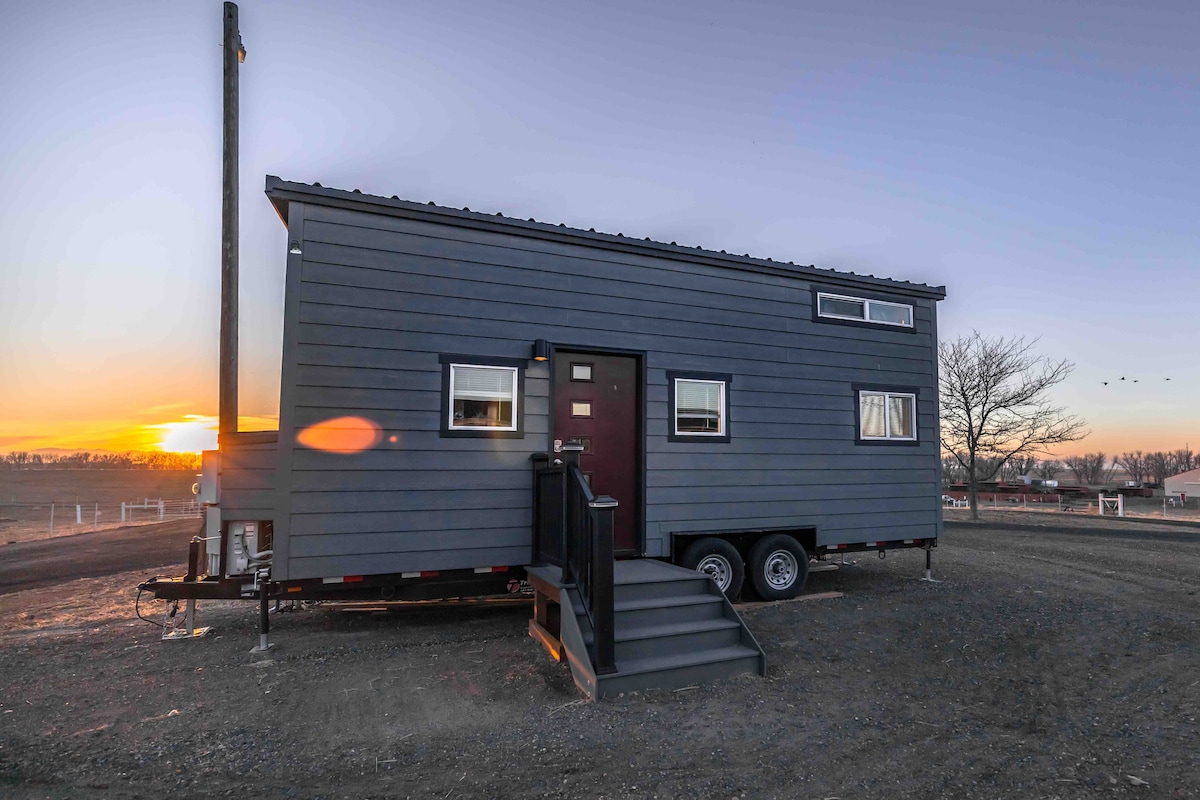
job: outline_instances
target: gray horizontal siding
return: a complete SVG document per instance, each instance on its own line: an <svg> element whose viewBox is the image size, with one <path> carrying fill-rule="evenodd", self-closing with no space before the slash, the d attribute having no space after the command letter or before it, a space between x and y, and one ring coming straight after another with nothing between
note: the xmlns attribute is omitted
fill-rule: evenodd
<svg viewBox="0 0 1200 800"><path fill-rule="evenodd" d="M397 544L385 551L373 554L327 555L289 559L289 568L292 578L384 574L407 570L407 565L413 565L414 570L444 570L507 565L523 565L529 563L529 543L508 547L483 544L479 547L447 548L435 545L433 549L422 551L395 550L402 546L403 536L391 537Z"/></svg>
<svg viewBox="0 0 1200 800"><path fill-rule="evenodd" d="M646 352L647 539L649 555L668 554L671 533L810 525L841 541L873 541L883 529L934 536L939 520L933 345L936 331L934 301L897 292L897 299L914 304L915 331L816 323L812 318L813 286L802 276L755 273L541 239L306 205L289 238L303 238L303 257L290 258L285 339L284 413L294 431L339 416L365 416L383 429L383 442L368 452L346 456L288 447L286 551L289 578L526 563L530 555L530 454L549 449L550 386L547 366L528 361L523 439L448 439L440 437L442 402L440 352L527 359L535 338L577 346ZM667 369L730 373L731 442L698 444L667 441ZM917 447L879 447L856 444L854 383L910 386L921 390Z"/></svg>
<svg viewBox="0 0 1200 800"><path fill-rule="evenodd" d="M265 432L231 437L223 442L221 448L220 482L221 486L220 505L223 520L275 520L277 437Z"/></svg>
<svg viewBox="0 0 1200 800"><path fill-rule="evenodd" d="M292 506L292 514L317 513L350 513L384 511L395 512L464 509L508 509L527 508L529 504L528 492L520 489L511 490L477 489L468 493L453 489L420 491L408 490L382 492L366 490L307 492L297 497Z"/></svg>
<svg viewBox="0 0 1200 800"><path fill-rule="evenodd" d="M475 531L497 528L528 527L531 523L529 507L510 509L468 509L458 508L427 511L390 511L382 512L362 511L300 514L293 511L291 523L291 536L296 537L331 534L338 538L345 538L346 534L368 533L391 534L408 531L433 529Z"/></svg>
<svg viewBox="0 0 1200 800"><path fill-rule="evenodd" d="M323 556L369 555L395 553L426 553L476 548L481 540L476 529L454 530L430 530L406 529L402 535L390 532L341 533L337 535L305 536L294 538L292 546L293 557L308 558ZM503 548L528 547L528 523L515 527L486 527L488 547ZM478 562L467 566L494 566L498 564Z"/></svg>

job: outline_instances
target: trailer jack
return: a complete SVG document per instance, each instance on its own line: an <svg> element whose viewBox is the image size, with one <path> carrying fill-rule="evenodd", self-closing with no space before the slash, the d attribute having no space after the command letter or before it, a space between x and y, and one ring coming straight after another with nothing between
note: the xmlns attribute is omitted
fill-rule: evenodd
<svg viewBox="0 0 1200 800"><path fill-rule="evenodd" d="M196 604L195 598L187 598L182 628L180 625L178 614L179 600L169 602L165 613L161 640L166 641L190 640L203 637L211 631L211 626L195 628ZM204 541L199 537L193 537L189 544L189 560L188 573L184 580L195 582L198 576L200 553L200 544Z"/></svg>
<svg viewBox="0 0 1200 800"><path fill-rule="evenodd" d="M270 625L269 616L268 575L266 570L261 570L257 575L258 592L259 596L260 638L259 644L249 651L253 654L267 653L274 645L268 639Z"/></svg>
<svg viewBox="0 0 1200 800"><path fill-rule="evenodd" d="M924 546L926 558L925 571L925 576L919 579L924 582L935 583L943 582L932 578L931 562L932 546Z"/></svg>
<svg viewBox="0 0 1200 800"><path fill-rule="evenodd" d="M197 639L206 635L212 630L211 626L195 628L196 599L187 599L186 604L186 609L181 621L178 614L179 600L174 601L168 604L164 617L163 630L161 637L162 641L176 641Z"/></svg>

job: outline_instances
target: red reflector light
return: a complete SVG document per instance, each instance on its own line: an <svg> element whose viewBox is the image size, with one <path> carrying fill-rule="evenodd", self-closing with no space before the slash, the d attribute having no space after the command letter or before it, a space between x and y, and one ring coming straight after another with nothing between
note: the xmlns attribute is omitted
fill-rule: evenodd
<svg viewBox="0 0 1200 800"><path fill-rule="evenodd" d="M363 581L363 576L359 575L354 576L343 576L343 582L347 583L354 582L359 582Z"/></svg>
<svg viewBox="0 0 1200 800"><path fill-rule="evenodd" d="M421 571L420 576L421 578L430 577L434 577L440 575L439 571Z"/></svg>

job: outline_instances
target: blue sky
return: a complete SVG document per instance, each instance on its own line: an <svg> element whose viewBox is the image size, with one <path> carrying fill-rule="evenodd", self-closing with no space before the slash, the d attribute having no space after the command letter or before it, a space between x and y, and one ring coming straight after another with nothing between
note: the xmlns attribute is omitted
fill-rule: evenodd
<svg viewBox="0 0 1200 800"><path fill-rule="evenodd" d="M712 3L248 2L239 4L248 58L241 74L242 413L267 418L277 412L285 232L262 194L264 175L526 217L947 286L940 332L1041 336L1041 349L1079 365L1056 397L1093 423L1082 450L1199 446L1200 192L1200 102L1200 5L1193 3ZM0 447L72 429L83 440L135 420L150 423L215 412L220 220L221 3L27 3L5 11L0 40L0 375ZM1141 382L1101 387L1122 374Z"/></svg>

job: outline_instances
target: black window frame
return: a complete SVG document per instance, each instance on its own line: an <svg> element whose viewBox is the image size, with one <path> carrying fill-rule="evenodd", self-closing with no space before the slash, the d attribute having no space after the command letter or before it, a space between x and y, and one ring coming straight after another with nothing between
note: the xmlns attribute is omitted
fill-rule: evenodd
<svg viewBox="0 0 1200 800"><path fill-rule="evenodd" d="M524 424L525 374L527 362L521 359L457 354L440 354L439 358L442 374L441 398L438 412L440 421L439 428L439 438L473 438L516 439L525 438ZM452 429L449 422L450 410L453 400L450 396L450 368L452 364L461 366L480 367L513 368L517 369L516 392L516 400L514 407L516 430L474 429Z"/></svg>
<svg viewBox="0 0 1200 800"><path fill-rule="evenodd" d="M855 423L855 444L866 446L905 447L915 447L922 444L919 431L919 420L922 404L920 387L892 385L868 384L852 384L852 398ZM862 392L875 393L913 395L913 439L887 438L863 438L862 431L861 396Z"/></svg>
<svg viewBox="0 0 1200 800"><path fill-rule="evenodd" d="M689 371L667 371L668 395L667 440L673 442L696 443L727 443L731 442L732 420L732 389L733 378L732 374ZM724 429L721 435L698 433L676 433L676 381L681 379L724 383Z"/></svg>

